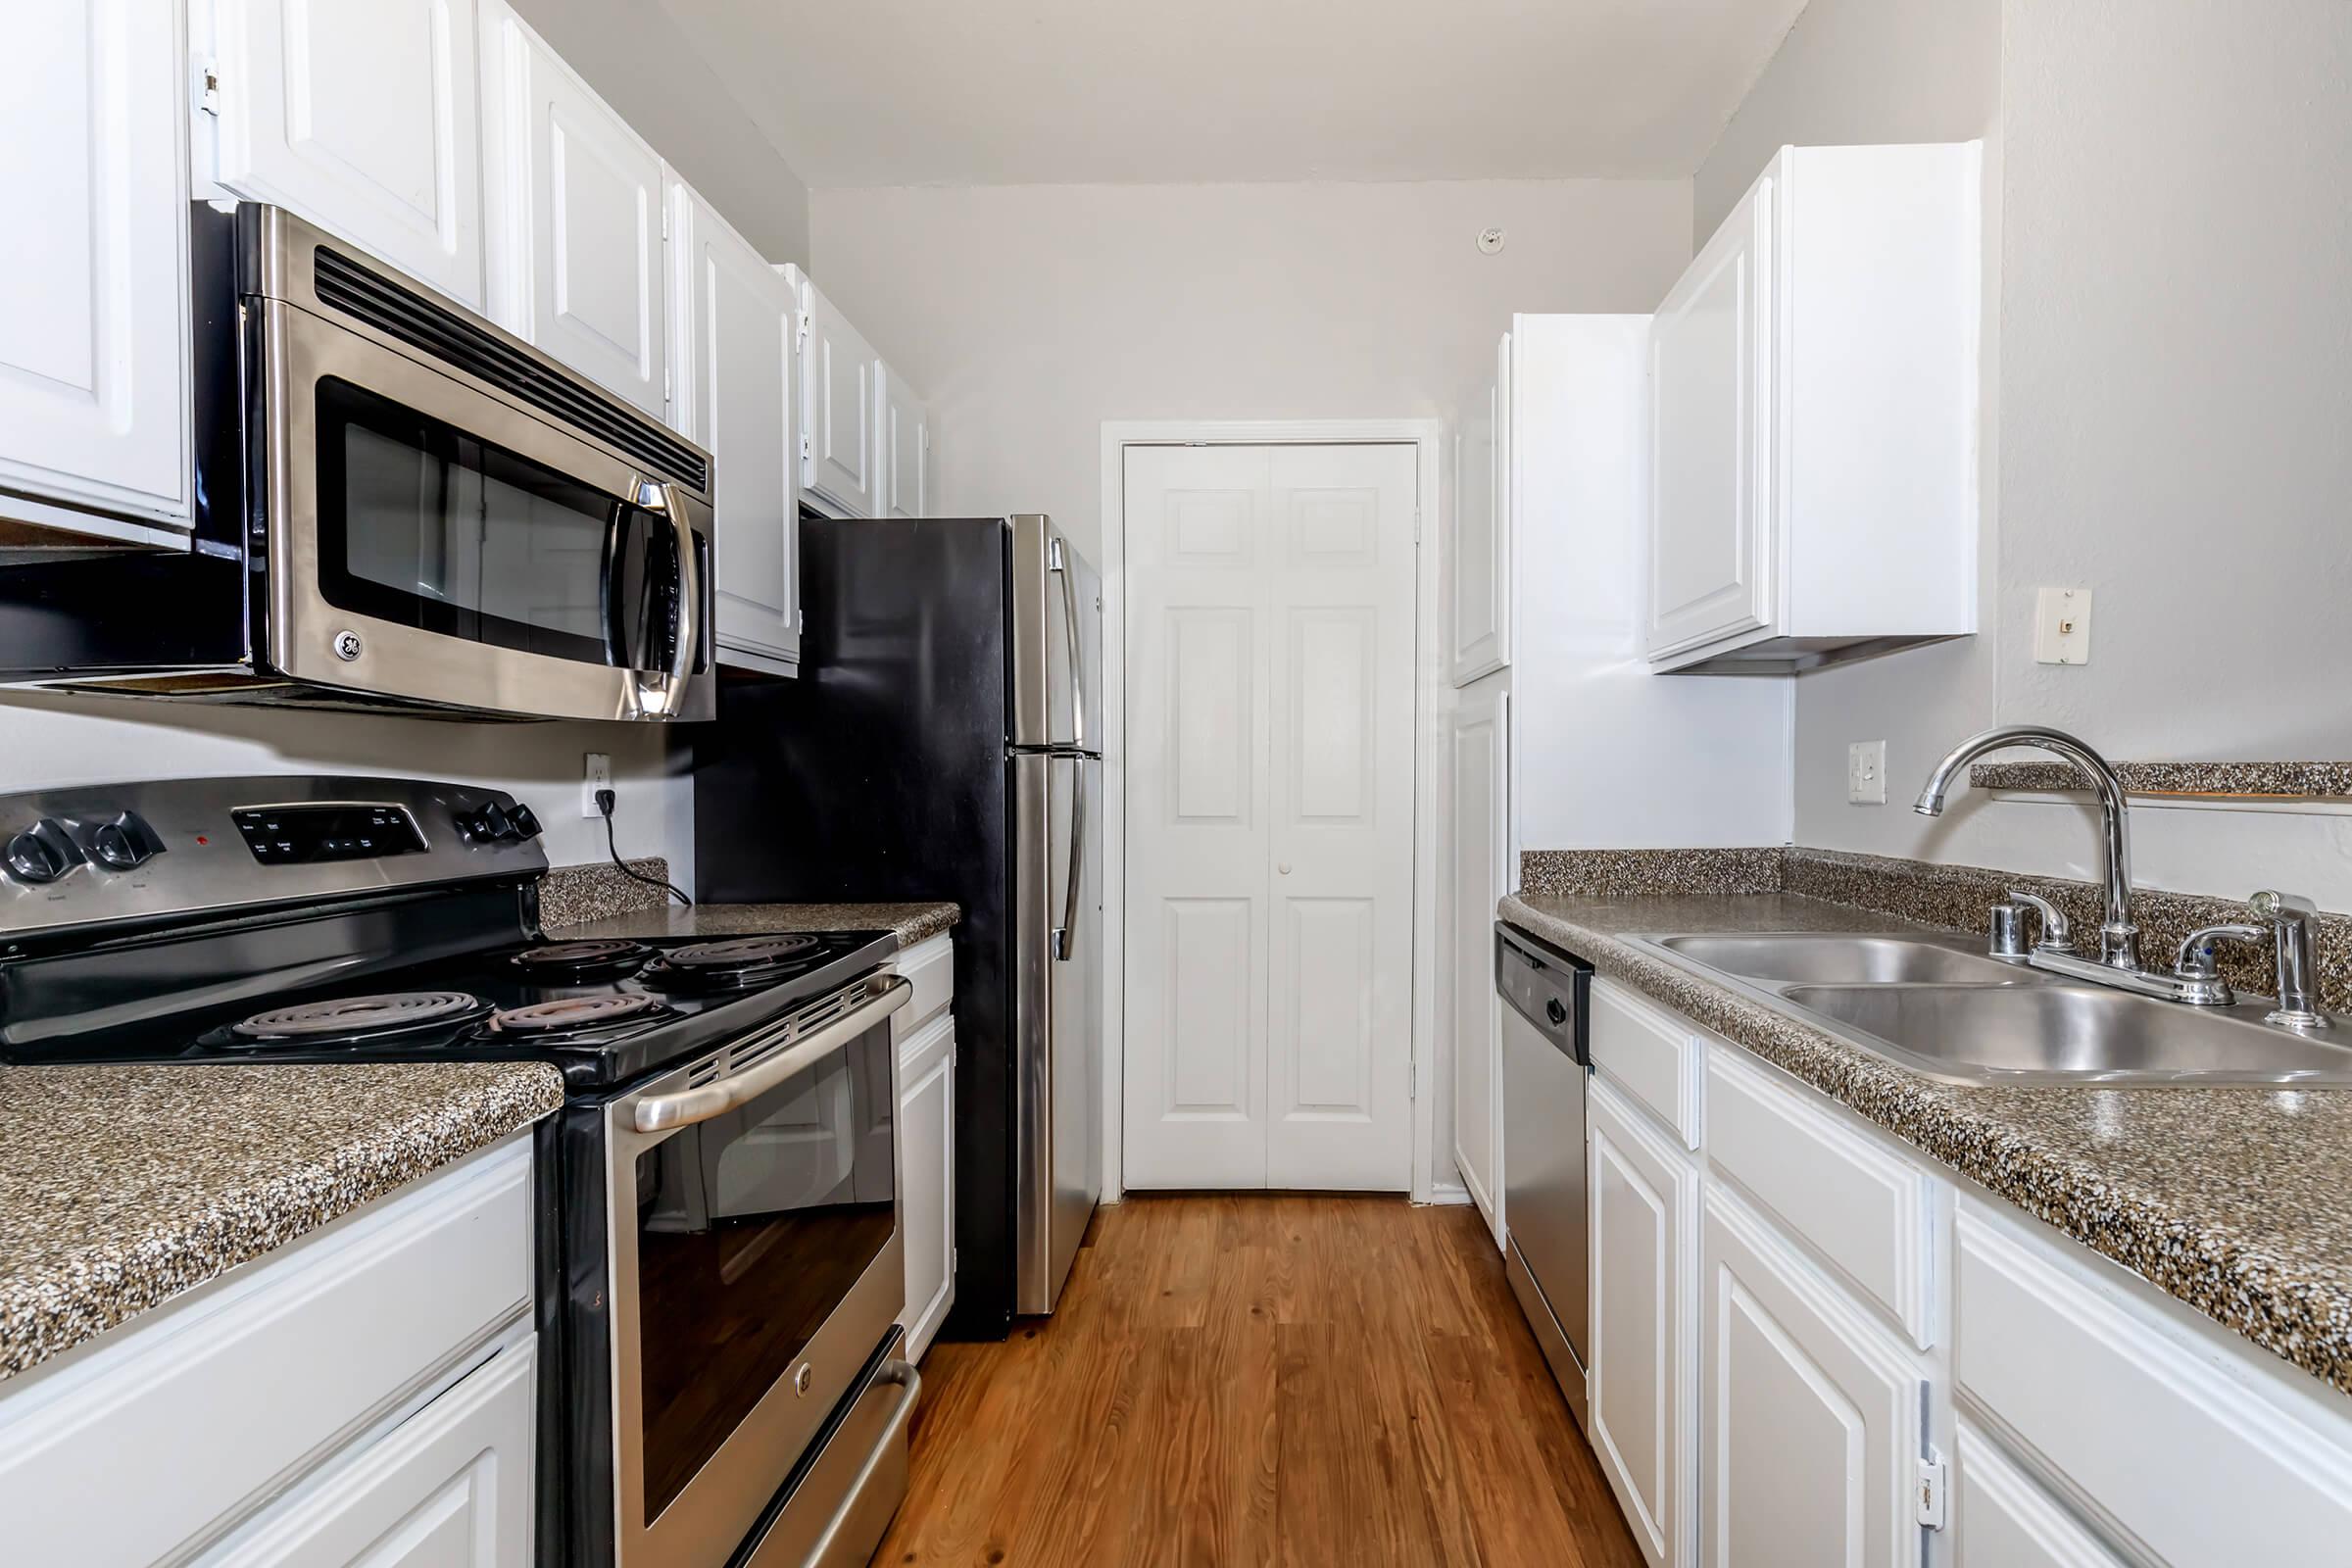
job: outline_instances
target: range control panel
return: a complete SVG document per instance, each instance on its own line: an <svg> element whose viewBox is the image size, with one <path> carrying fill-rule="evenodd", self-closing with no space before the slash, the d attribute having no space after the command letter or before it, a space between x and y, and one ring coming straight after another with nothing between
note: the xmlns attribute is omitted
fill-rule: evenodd
<svg viewBox="0 0 2352 1568"><path fill-rule="evenodd" d="M383 804L281 805L235 809L230 815L255 860L267 864L351 859L426 853L428 846L416 821L403 807Z"/></svg>
<svg viewBox="0 0 2352 1568"><path fill-rule="evenodd" d="M546 870L539 821L527 806L502 790L399 778L291 775L99 785L0 796L0 959L8 956L7 941L129 921L138 922L495 878L521 882Z"/></svg>

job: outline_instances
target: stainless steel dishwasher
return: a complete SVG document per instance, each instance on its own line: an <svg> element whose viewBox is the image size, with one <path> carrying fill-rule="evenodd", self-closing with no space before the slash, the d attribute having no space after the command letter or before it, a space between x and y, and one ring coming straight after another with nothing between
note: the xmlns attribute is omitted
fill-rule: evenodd
<svg viewBox="0 0 2352 1568"><path fill-rule="evenodd" d="M1496 924L1495 974L1501 1008L1500 1031L1503 1117L1502 1175L1506 1275L1579 1425L1588 1425L1589 1245L1587 1120L1589 966L1514 928Z"/></svg>

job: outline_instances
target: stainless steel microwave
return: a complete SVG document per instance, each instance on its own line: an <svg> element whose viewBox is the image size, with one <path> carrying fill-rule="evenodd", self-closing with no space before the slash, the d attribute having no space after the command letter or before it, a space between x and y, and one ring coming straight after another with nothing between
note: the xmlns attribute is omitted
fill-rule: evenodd
<svg viewBox="0 0 2352 1568"><path fill-rule="evenodd" d="M0 682L218 701L294 702L339 707L411 706L519 717L670 720L709 718L713 710L710 565L712 463L710 454L496 325L278 208L193 208L196 533L187 553L0 553Z"/></svg>

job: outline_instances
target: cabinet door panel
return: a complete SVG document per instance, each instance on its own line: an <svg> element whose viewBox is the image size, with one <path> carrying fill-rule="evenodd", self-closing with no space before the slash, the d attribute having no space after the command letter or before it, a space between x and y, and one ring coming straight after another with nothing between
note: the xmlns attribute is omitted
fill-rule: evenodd
<svg viewBox="0 0 2352 1568"><path fill-rule="evenodd" d="M875 516L881 486L875 470L880 447L875 435L879 363L871 347L813 285L806 287L807 333L802 345L805 405L803 485L828 503L840 515Z"/></svg>
<svg viewBox="0 0 2352 1568"><path fill-rule="evenodd" d="M1497 1067L1497 998L1495 994L1494 912L1504 889L1507 694L1497 691L1465 698L1451 717L1447 764L1452 883L1450 916L1451 1005L1455 1159L1464 1183L1500 1240L1508 1219L1501 1207L1501 1123Z"/></svg>
<svg viewBox="0 0 2352 1568"><path fill-rule="evenodd" d="M1954 1568L2123 1568L2123 1563L1986 1436L1963 1418L1958 1427L1958 1464L1952 1493Z"/></svg>
<svg viewBox="0 0 2352 1568"><path fill-rule="evenodd" d="M955 1280L954 1162L954 1086L955 1041L952 1018L944 1017L907 1044L899 1128L902 1145L902 1209L906 1279L906 1304L901 1320L907 1334L906 1357L919 1360L953 1303Z"/></svg>
<svg viewBox="0 0 2352 1568"><path fill-rule="evenodd" d="M796 327L795 299L784 278L687 186L672 182L670 226L679 328L673 339L678 426L713 454L716 631L721 653L742 656L765 668L772 661L797 662L799 637L798 525L792 448L792 340Z"/></svg>
<svg viewBox="0 0 2352 1568"><path fill-rule="evenodd" d="M1922 1561L1923 1538L1912 1506L1911 1486L1922 1444L1923 1375L1917 1363L1787 1247L1754 1212L1710 1183L1703 1201L1703 1525L1707 1558L1717 1568L1813 1568L1829 1562L1863 1568L1908 1568Z"/></svg>
<svg viewBox="0 0 2352 1568"><path fill-rule="evenodd" d="M1732 214L1655 314L1652 332L1653 466L1648 640L1652 660L1767 626L1773 615L1774 586L1766 440L1770 378L1768 330L1771 179L1764 179Z"/></svg>
<svg viewBox="0 0 2352 1568"><path fill-rule="evenodd" d="M1695 1160L1646 1126L1642 1115L1603 1082L1592 1083L1588 1152L1592 1208L1591 1417L1592 1445L1645 1557L1656 1568L1696 1561L1696 1238L1699 1181Z"/></svg>
<svg viewBox="0 0 2352 1568"><path fill-rule="evenodd" d="M527 1339L504 1350L347 1464L332 1470L289 1506L202 1560L202 1568L527 1568L533 1562L535 1339Z"/></svg>
<svg viewBox="0 0 2352 1568"><path fill-rule="evenodd" d="M1465 488L1464 505L1454 519L1454 546L1449 576L1452 680L1458 686L1507 664L1509 657L1510 572L1512 336L1505 332L1497 347L1495 383L1488 390L1486 415L1466 461L1482 463L1486 471Z"/></svg>
<svg viewBox="0 0 2352 1568"><path fill-rule="evenodd" d="M374 0L360 6L325 0L217 0L218 45L221 70L218 182L245 196L285 206L474 309L483 306L476 15L472 0Z"/></svg>
<svg viewBox="0 0 2352 1568"><path fill-rule="evenodd" d="M485 150L495 170L489 199L504 219L490 228L490 314L510 329L656 417L664 417L667 388L665 278L662 226L664 168L653 150L511 11L494 4L485 9L484 76L496 84L486 112Z"/></svg>
<svg viewBox="0 0 2352 1568"><path fill-rule="evenodd" d="M898 373L884 366L877 371L880 395L878 435L882 448L876 470L884 489L878 514L888 516L916 517L928 515L925 477L927 455L927 412Z"/></svg>
<svg viewBox="0 0 2352 1568"><path fill-rule="evenodd" d="M186 520L185 208L181 108L182 44L169 8L127 0L44 0L12 10L10 35L11 91L0 117L0 178L21 216L0 234L0 278L13 304L0 314L0 484L37 496L146 519Z"/></svg>

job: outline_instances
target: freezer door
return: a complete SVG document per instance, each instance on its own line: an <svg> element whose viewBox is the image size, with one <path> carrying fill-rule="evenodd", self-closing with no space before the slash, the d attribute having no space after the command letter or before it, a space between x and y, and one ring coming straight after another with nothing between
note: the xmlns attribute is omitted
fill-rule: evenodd
<svg viewBox="0 0 2352 1568"><path fill-rule="evenodd" d="M1017 1312L1052 1312L1102 1191L1102 762L1074 755L1022 754L1010 759L1015 818L1014 1039L1017 1123L1015 1225Z"/></svg>
<svg viewBox="0 0 2352 1568"><path fill-rule="evenodd" d="M1101 754L1102 598L1100 576L1044 514L1023 514L1010 517L1012 699L1008 744L1015 748L1053 748Z"/></svg>

